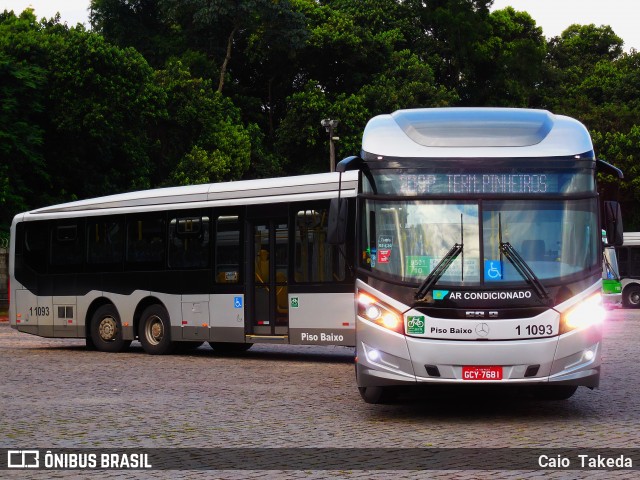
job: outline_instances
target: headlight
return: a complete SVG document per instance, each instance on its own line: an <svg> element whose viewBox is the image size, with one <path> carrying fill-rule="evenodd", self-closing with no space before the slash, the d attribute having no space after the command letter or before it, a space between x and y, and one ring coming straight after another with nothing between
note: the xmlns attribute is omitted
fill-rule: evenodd
<svg viewBox="0 0 640 480"><path fill-rule="evenodd" d="M597 293L580 302L562 314L561 318L560 335L576 329L584 329L595 325L602 324L605 318L606 314L602 304L602 298L600 293Z"/></svg>
<svg viewBox="0 0 640 480"><path fill-rule="evenodd" d="M370 321L387 329L403 334L404 330L402 318L400 314L393 310L393 308L385 304L369 294L363 292L359 292L358 297L358 315Z"/></svg>

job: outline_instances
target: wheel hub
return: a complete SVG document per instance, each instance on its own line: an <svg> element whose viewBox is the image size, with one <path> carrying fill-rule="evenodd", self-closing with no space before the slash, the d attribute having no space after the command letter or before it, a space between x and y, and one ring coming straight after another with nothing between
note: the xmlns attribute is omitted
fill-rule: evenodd
<svg viewBox="0 0 640 480"><path fill-rule="evenodd" d="M106 317L101 320L99 325L98 330L100 337L103 341L108 342L112 341L116 338L117 332L117 323L113 317Z"/></svg>
<svg viewBox="0 0 640 480"><path fill-rule="evenodd" d="M147 323L146 334L147 339L150 343L155 345L159 344L162 340L164 331L163 330L163 325L161 321L158 317L154 317L149 319Z"/></svg>

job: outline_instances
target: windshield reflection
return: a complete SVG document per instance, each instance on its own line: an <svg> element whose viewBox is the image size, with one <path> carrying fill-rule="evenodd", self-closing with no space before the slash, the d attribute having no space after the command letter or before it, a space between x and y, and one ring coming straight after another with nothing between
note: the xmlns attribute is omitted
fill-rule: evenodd
<svg viewBox="0 0 640 480"><path fill-rule="evenodd" d="M414 283L422 283L455 243L465 244L463 251L447 269L437 284L475 285L504 282L513 283L524 283L523 278L500 250L500 241L510 243L540 280L560 279L593 267L599 262L595 198L582 200L519 201L515 200L483 201L482 205L472 201L386 201L366 200L362 224L362 265L372 271L394 279ZM481 251L480 224L482 229L482 256Z"/></svg>

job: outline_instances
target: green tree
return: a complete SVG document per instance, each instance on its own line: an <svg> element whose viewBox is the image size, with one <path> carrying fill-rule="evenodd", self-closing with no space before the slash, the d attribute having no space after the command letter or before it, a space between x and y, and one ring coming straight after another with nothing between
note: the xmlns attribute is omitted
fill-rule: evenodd
<svg viewBox="0 0 640 480"><path fill-rule="evenodd" d="M10 164L13 187L22 190L20 203L15 197L11 210L36 207L51 202L82 198L147 187L153 166L150 155L153 149L153 142L148 134L151 125L163 114L163 92L153 83L153 71L142 57L132 49L121 49L105 42L101 36L84 30L82 26L70 28L59 23L59 17L38 22L32 12L27 10L18 17L6 11L0 19L0 50L3 62L3 74L7 80L6 121L15 123L4 131L11 136L20 129L22 147L14 143L13 152L22 151L25 159L17 158L18 166Z"/></svg>
<svg viewBox="0 0 640 480"><path fill-rule="evenodd" d="M252 136L242 122L240 112L228 97L214 91L210 80L196 79L192 78L188 70L179 62L170 62L167 69L157 73L156 78L157 83L162 86L168 97L167 106L169 116L161 122L159 138L163 149L164 167L168 170L160 176L168 175L168 183L182 185L240 179L250 166Z"/></svg>
<svg viewBox="0 0 640 480"><path fill-rule="evenodd" d="M13 215L28 208L34 201L40 203L43 199L37 197L48 190L49 177L45 169L41 148L43 141L43 130L40 125L42 110L42 86L45 82L45 71L24 61L17 61L9 56L0 48L0 231L5 230L10 223ZM0 23L0 33L4 28L4 23Z"/></svg>
<svg viewBox="0 0 640 480"><path fill-rule="evenodd" d="M494 0L431 0L426 2L422 0L406 0L405 3L415 17L420 33L415 42L414 50L419 56L430 64L434 71L437 83L443 84L446 88L461 92L461 103L469 103L462 93L467 92L472 88L473 66L478 52L476 47L490 36L489 9Z"/></svg>
<svg viewBox="0 0 640 480"><path fill-rule="evenodd" d="M167 21L161 7L161 3L156 0L91 0L89 20L93 30L101 34L110 42L122 48L132 47L142 54L149 63L156 68L161 68L169 57L181 54L185 49L184 40L180 35L176 35Z"/></svg>
<svg viewBox="0 0 640 480"><path fill-rule="evenodd" d="M235 46L239 41L239 37L243 37L248 44L254 47L273 46L275 50L282 50L280 43L286 42L286 33L292 29L297 30L303 19L291 9L287 0L275 2L271 0L162 0L160 4L167 22L171 22L173 28L184 34L188 47L205 53L217 67L217 91L222 92L229 73L230 65ZM289 44L295 38L289 35Z"/></svg>
<svg viewBox="0 0 640 480"><path fill-rule="evenodd" d="M557 111L562 111L570 115L578 116L582 109L589 104L590 100L578 91L583 83L585 77L591 74L594 67L600 62L609 63L618 59L622 55L623 42L621 38L615 34L609 25L598 27L591 25L571 25L558 37L552 38L548 43L548 53L544 65L544 79L540 86L541 106Z"/></svg>
<svg viewBox="0 0 640 480"><path fill-rule="evenodd" d="M501 10L493 11L487 19L488 30L487 37L476 42L475 54L469 58L470 70L468 74L468 82L460 92L466 104L520 107L531 107L537 98L536 90L543 77L543 62L546 52L546 42L541 30L527 12L516 12L512 7Z"/></svg>
<svg viewBox="0 0 640 480"><path fill-rule="evenodd" d="M625 178L623 183L614 178L603 178L599 179L607 186L609 190L618 191L622 205L624 226L626 231L640 231L640 211L637 207L640 202L640 164L638 160L640 156L640 122L626 131L592 132L594 142L597 146L598 156L604 160L615 165L624 172Z"/></svg>

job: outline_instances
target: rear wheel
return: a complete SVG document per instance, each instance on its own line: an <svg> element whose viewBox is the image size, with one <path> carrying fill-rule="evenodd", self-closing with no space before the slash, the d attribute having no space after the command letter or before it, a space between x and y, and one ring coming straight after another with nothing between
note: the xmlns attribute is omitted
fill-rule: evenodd
<svg viewBox="0 0 640 480"><path fill-rule="evenodd" d="M386 404L391 403L396 399L395 391L389 387L373 386L368 387L358 387L359 392L362 398L366 403L373 404Z"/></svg>
<svg viewBox="0 0 640 480"><path fill-rule="evenodd" d="M209 342L210 345L216 353L227 354L241 353L246 351L250 349L253 345L252 343L237 343L215 342Z"/></svg>
<svg viewBox="0 0 640 480"><path fill-rule="evenodd" d="M160 305L156 304L150 306L145 309L140 320L138 332L140 342L146 353L154 355L162 355L171 353L173 349L173 345L171 339L171 330L169 316L165 308Z"/></svg>
<svg viewBox="0 0 640 480"><path fill-rule="evenodd" d="M577 386L555 385L550 385L546 386L541 386L536 389L534 393L535 397L542 400L565 400L571 397L576 391L578 387Z"/></svg>
<svg viewBox="0 0 640 480"><path fill-rule="evenodd" d="M131 342L123 339L123 335L121 322L119 314L114 305L110 304L106 304L97 309L92 318L90 326L90 339L87 339L87 346L91 348L92 346L101 351L110 352L120 352L128 348Z"/></svg>
<svg viewBox="0 0 640 480"><path fill-rule="evenodd" d="M623 295L623 303L625 307L630 308L640 308L640 287L636 286L630 286L625 289Z"/></svg>

